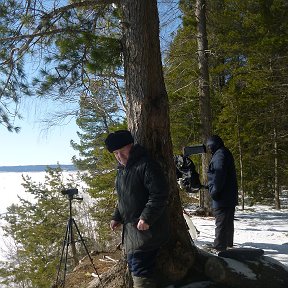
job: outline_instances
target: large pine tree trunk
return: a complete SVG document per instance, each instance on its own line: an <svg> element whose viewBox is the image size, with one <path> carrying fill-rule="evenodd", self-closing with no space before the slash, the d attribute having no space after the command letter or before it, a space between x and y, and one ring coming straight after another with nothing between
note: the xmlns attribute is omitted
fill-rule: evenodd
<svg viewBox="0 0 288 288"><path fill-rule="evenodd" d="M171 227L171 236L166 245L161 250L158 259L157 272L158 280L164 287L170 283L181 280L188 274L196 258L197 250L190 237L183 215L176 178L176 171L173 159L173 153L170 129L168 99L163 76L159 35L159 22L157 4L157 0L121 0L123 35L122 42L124 61L125 82L127 103L127 116L128 126L137 142L147 148L150 154L160 163L167 178L169 186L169 215ZM131 287L132 283L128 276L125 261L120 261L112 271L103 276L104 287ZM101 283L97 281L88 287L101 287ZM118 286L113 286L116 280Z"/></svg>
<svg viewBox="0 0 288 288"><path fill-rule="evenodd" d="M189 279L194 282L198 280L207 280L210 276L214 281L206 281L208 285L200 287L216 287L214 283L223 283L221 278L217 278L218 274L213 271L218 267L224 268L219 270L231 286L226 285L231 288L244 286L233 286L233 277L239 274L234 274L233 267L226 265L227 261L199 250L194 246L187 229L183 214L177 186L170 133L170 129L168 105L168 100L163 77L159 38L159 20L156 0L122 0L121 4L123 19L123 46L126 88L128 125L134 135L137 142L145 146L149 151L161 164L169 182L169 211L172 233L167 245L161 250L157 270L161 286L165 287L170 283L187 283ZM103 282L90 283L89 288L103 287L108 288L127 288L132 287L131 278L127 272L126 262L122 260L107 273L101 277ZM287 274L280 268L279 274L284 280ZM241 283L241 273L237 283ZM256 262L255 271L259 267ZM267 275L271 269L266 269ZM201 52L205 52L205 46L203 48ZM206 268L207 275L203 275ZM193 287L193 284L188 286Z"/></svg>
<svg viewBox="0 0 288 288"><path fill-rule="evenodd" d="M163 168L169 182L170 193L169 202L169 215L171 222L172 233L171 238L167 246L162 250L159 259L159 274L165 275L165 279L179 279L183 278L194 260L194 256L190 239L183 216L176 180L175 169L173 158L172 144L170 134L170 127L168 105L168 99L163 76L159 36L159 22L157 4L157 0L122 0L123 22L123 37L124 63L126 87L126 94L128 105L127 115L128 121L128 125L135 137L137 142L145 146L154 157L159 161Z"/></svg>

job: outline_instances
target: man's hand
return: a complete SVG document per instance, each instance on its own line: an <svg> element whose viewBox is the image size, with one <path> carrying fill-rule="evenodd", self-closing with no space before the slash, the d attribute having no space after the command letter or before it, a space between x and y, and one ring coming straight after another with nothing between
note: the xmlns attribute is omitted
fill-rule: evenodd
<svg viewBox="0 0 288 288"><path fill-rule="evenodd" d="M121 223L117 221L113 220L111 220L110 225L111 230L115 231L115 229L121 225Z"/></svg>
<svg viewBox="0 0 288 288"><path fill-rule="evenodd" d="M137 228L139 230L148 230L149 229L149 225L146 223L145 222L143 219L141 219L138 221Z"/></svg>

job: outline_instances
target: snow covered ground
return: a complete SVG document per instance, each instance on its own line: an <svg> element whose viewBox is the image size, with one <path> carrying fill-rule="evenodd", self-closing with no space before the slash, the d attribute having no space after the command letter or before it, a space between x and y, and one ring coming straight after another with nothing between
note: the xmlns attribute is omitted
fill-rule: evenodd
<svg viewBox="0 0 288 288"><path fill-rule="evenodd" d="M275 210L271 207L258 205L251 207L247 207L244 211L237 209L235 216L235 222L234 220L235 230L234 237L235 247L256 248L260 248L264 250L266 256L272 257L288 267L288 209ZM213 243L214 237L214 217L204 217L192 216L191 219L196 228L200 233L194 241L197 246L201 248L204 244ZM188 209L184 209L188 212L193 212Z"/></svg>
<svg viewBox="0 0 288 288"><path fill-rule="evenodd" d="M34 199L33 198L30 193L26 193L24 188L22 185L23 182L22 175L31 177L32 181L39 183L44 183L45 181L46 172L0 172L0 191L2 196L0 203L0 214L5 213L7 207L14 203L18 203L18 196L30 200ZM62 171L63 179L64 183L66 179L71 178L74 174L76 178L77 171Z"/></svg>
<svg viewBox="0 0 288 288"><path fill-rule="evenodd" d="M279 211L272 208L272 206L258 206L248 207L243 211L238 208L235 215L235 241L236 247L249 247L260 248L265 251L265 255L273 258L288 266L288 207ZM31 176L34 181L39 182L43 182L45 177L45 172L37 172L33 173L0 173L0 189L2 197L0 203L0 214L5 213L7 206L18 202L17 195L27 198L27 194L21 185L22 181L22 174ZM214 237L214 217L205 217L191 216L192 221L200 233L196 240L194 240L195 244L201 248L202 244L213 243ZM2 232L0 228L0 257L1 255ZM63 176L67 176L72 173L65 172ZM184 209L188 212L193 212L193 209Z"/></svg>

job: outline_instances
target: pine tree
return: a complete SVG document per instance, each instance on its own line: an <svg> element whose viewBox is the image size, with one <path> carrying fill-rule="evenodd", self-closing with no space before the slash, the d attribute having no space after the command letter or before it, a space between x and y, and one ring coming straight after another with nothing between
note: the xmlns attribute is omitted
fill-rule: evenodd
<svg viewBox="0 0 288 288"><path fill-rule="evenodd" d="M287 19L282 18L288 13L283 1L276 2L266 1L230 1L226 2L216 1L211 3L211 12L213 21L212 30L217 40L215 47L220 65L216 62L215 71L221 72L223 80L217 94L222 110L218 117L219 121L216 125L216 130L223 134L227 144L232 148L238 159L242 158L243 165L242 169L246 193L257 200L264 198L271 198L279 188L279 181L276 181L276 177L282 164L278 161L275 168L275 158L279 159L279 151L274 151L275 137L277 138L277 143L281 145L283 138L274 135L285 135L287 130L277 119L283 119L283 107L280 103L285 103L283 80L287 72L285 61L287 47L284 43L288 40L285 30ZM282 130L279 134L275 132L275 123L279 123L276 128ZM286 158L284 154L282 160ZM275 118L276 114L280 116Z"/></svg>
<svg viewBox="0 0 288 288"><path fill-rule="evenodd" d="M1 285L5 285L12 288L14 284L23 287L51 287L56 278L56 273L59 266L60 257L63 241L65 234L65 229L69 216L69 209L68 200L62 194L63 187L68 188L74 188L77 182L75 178L71 176L71 179L63 179L62 169L59 167L55 169L47 169L44 183L40 183L34 182L32 178L28 176L23 176L23 186L28 197L19 198L19 203L13 204L7 208L7 213L2 215L1 218L5 223L2 227L9 244L6 259L1 261L1 268L0 272L1 280ZM77 213L80 220L78 224L84 235L90 235L86 231L91 230L91 227L83 226L82 217L79 216L79 210L74 210L75 215L77 220ZM91 237L87 244L90 247L95 247L95 238ZM83 256L85 252L83 247L79 247L78 251L79 256ZM68 261L68 269L74 268L74 264Z"/></svg>
<svg viewBox="0 0 288 288"><path fill-rule="evenodd" d="M287 73L286 57L287 43L286 29L287 23L285 1L220 1L207 1L208 7L207 25L210 56L211 99L213 122L213 131L221 136L226 144L232 151L236 159L240 188L244 199L245 193L256 200L269 199L275 195L276 205L280 187L286 185L284 164L286 160L285 145L286 141L283 135L287 135L286 118L286 90L285 81ZM194 8L195 1L180 1L183 13L183 27L176 36L170 50L166 76L169 90L171 113L172 131L176 130L174 138L180 136L178 130L184 131L188 135L195 134L194 129L185 124L179 130L178 123L185 123L183 115L188 115L198 109L197 102L186 111L186 103L190 101L191 95L196 95L196 63L195 58L191 57L191 51L196 51L195 40L196 23L193 19L192 12ZM178 113L173 113L174 105Z"/></svg>
<svg viewBox="0 0 288 288"><path fill-rule="evenodd" d="M85 91L90 91L90 82L101 80L108 76L124 79L119 71L122 67L121 46L120 40L121 36L121 27L119 23L119 9L107 1L107 5L98 5L97 1L67 1L46 3L38 0L26 1L9 0L0 2L0 13L1 17L0 28L1 33L0 42L1 47L0 60L1 64L0 73L1 88L0 93L0 121L11 131L20 129L11 124L11 118L18 116L17 109L13 115L10 99L17 104L23 96L41 96L65 103L77 103L80 95ZM58 117L65 115L65 111L60 111Z"/></svg>

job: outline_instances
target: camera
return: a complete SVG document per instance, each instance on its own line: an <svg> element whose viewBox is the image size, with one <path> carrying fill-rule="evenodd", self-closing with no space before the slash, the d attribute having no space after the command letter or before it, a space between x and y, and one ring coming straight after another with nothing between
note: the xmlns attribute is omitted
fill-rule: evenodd
<svg viewBox="0 0 288 288"><path fill-rule="evenodd" d="M77 197L74 195L78 195L78 189L76 188L73 188L69 189L65 189L61 190L61 192L62 194L67 196L70 201L74 199L77 200L83 200L83 197Z"/></svg>
<svg viewBox="0 0 288 288"><path fill-rule="evenodd" d="M189 155L200 154L206 153L206 146L203 144L199 144L201 145L188 146L184 147L183 150L183 156L186 157L191 156Z"/></svg>
<svg viewBox="0 0 288 288"><path fill-rule="evenodd" d="M71 189L64 189L60 192L64 195L67 195L71 197L74 197L72 196L78 194L78 190L77 188L73 188Z"/></svg>
<svg viewBox="0 0 288 288"><path fill-rule="evenodd" d="M185 189L189 193L197 193L200 189L205 187L201 183L199 174L196 170L195 164L189 157L190 155L201 154L206 153L206 147L203 143L198 145L190 146L183 147L183 155L174 155L174 160L176 168L176 173L177 181L181 189Z"/></svg>

